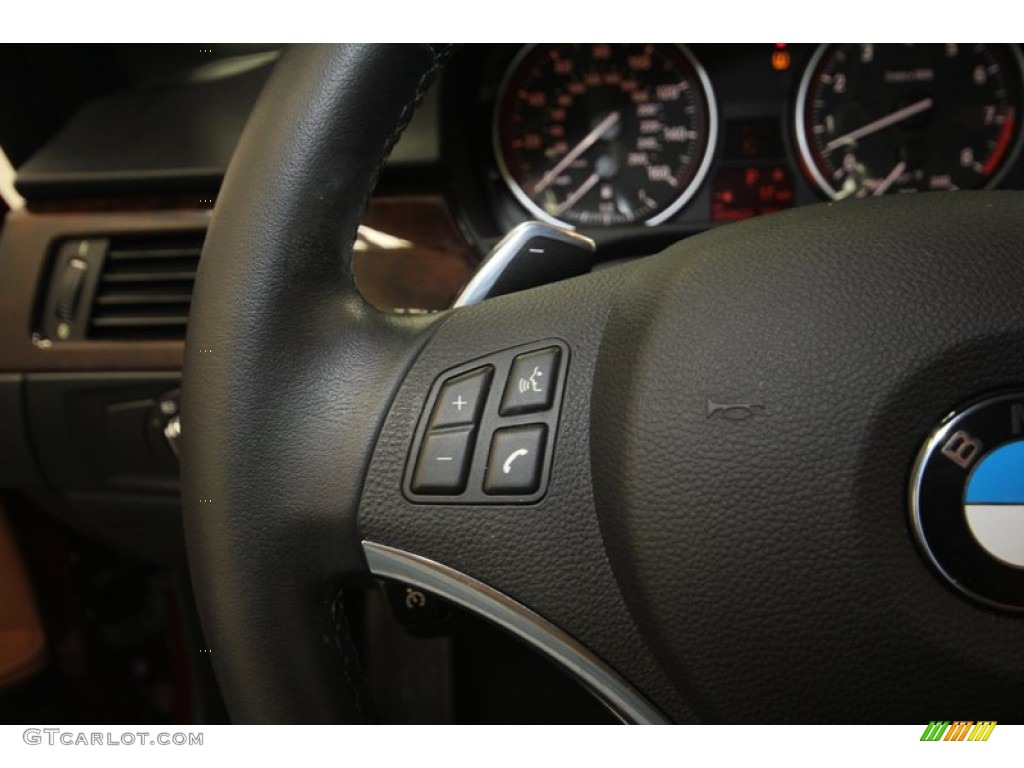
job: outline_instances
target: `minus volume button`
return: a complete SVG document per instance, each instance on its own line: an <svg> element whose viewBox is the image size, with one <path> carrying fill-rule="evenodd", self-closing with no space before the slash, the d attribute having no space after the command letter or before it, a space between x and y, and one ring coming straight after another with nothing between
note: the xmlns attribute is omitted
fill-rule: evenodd
<svg viewBox="0 0 1024 768"><path fill-rule="evenodd" d="M457 495L465 490L475 431L471 428L457 430L427 433L423 441L410 487L414 493L429 495Z"/></svg>

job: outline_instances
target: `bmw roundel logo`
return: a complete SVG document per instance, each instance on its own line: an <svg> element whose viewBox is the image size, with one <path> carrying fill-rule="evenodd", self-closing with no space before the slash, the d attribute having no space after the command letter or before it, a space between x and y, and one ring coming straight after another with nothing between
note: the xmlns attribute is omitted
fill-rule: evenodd
<svg viewBox="0 0 1024 768"><path fill-rule="evenodd" d="M915 465L910 487L910 509L913 531L925 553L942 575L962 592L993 607L1024 611L1024 393L996 395L974 403L948 416L924 444Z"/></svg>

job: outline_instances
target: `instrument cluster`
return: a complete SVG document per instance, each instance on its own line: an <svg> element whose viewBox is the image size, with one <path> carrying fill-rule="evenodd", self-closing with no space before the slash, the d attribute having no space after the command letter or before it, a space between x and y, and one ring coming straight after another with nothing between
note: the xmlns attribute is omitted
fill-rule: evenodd
<svg viewBox="0 0 1024 768"><path fill-rule="evenodd" d="M477 102L490 134L479 141L486 169L485 192L500 227L531 217L589 231L608 232L625 228L698 228L760 215L811 202L872 196L1022 185L1015 169L1021 143L1020 116L1024 95L1021 50L1014 44L827 44L821 45L541 44L480 56L488 60L472 67L482 79Z"/></svg>

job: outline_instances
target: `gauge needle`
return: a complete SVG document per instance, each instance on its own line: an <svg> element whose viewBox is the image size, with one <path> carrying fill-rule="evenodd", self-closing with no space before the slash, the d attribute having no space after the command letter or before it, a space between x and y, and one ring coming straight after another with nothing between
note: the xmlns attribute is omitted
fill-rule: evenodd
<svg viewBox="0 0 1024 768"><path fill-rule="evenodd" d="M566 210L570 208L591 190L599 181L600 177L597 173L593 173L572 193L556 208L554 215L560 215Z"/></svg>
<svg viewBox="0 0 1024 768"><path fill-rule="evenodd" d="M618 111L613 111L602 120L577 144L549 171L540 180L534 187L534 195L540 194L554 181L556 177L589 148L619 122L621 116Z"/></svg>
<svg viewBox="0 0 1024 768"><path fill-rule="evenodd" d="M824 152L830 152L839 147L875 133L914 116L931 108L934 103L932 98L928 97L862 126L827 143L824 148Z"/></svg>
<svg viewBox="0 0 1024 768"><path fill-rule="evenodd" d="M872 194L875 196L879 196L885 193L898 177L903 174L906 169L906 162L901 160L875 188Z"/></svg>

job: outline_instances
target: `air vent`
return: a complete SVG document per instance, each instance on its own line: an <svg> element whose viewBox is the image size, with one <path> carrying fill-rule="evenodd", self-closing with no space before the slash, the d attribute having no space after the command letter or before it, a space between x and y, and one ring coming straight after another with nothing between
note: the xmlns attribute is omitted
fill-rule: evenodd
<svg viewBox="0 0 1024 768"><path fill-rule="evenodd" d="M139 340L184 339L190 302L204 236L202 232L156 236L115 237L110 239L89 316L87 337L97 339Z"/></svg>

